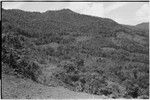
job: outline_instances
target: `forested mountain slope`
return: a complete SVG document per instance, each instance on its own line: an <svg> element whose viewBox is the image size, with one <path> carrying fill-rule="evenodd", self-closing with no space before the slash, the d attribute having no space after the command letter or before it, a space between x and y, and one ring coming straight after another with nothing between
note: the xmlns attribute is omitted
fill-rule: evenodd
<svg viewBox="0 0 150 100"><path fill-rule="evenodd" d="M136 27L141 29L148 30L149 30L149 22L144 22L146 23L143 23L136 25Z"/></svg>
<svg viewBox="0 0 150 100"><path fill-rule="evenodd" d="M79 14L68 9L64 9L56 11L47 11L42 13L36 12L28 12L20 10L8 10L2 9L2 63L4 64L3 69L4 73L8 73L12 71L22 75L42 84L49 85L53 84L53 82L58 84L58 86L62 86L67 88L73 91L77 91L84 92L92 94L109 96L115 98L139 98L137 97L146 98L150 97L149 96L149 35L148 31L143 31L145 30L135 28L120 24L110 19L90 16ZM9 72L8 69L13 69ZM5 67L8 65L10 67Z"/></svg>

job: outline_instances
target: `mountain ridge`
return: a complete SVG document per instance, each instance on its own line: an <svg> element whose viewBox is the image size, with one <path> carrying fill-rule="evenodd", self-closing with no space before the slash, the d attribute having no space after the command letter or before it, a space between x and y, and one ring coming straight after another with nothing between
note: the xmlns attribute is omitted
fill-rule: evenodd
<svg viewBox="0 0 150 100"><path fill-rule="evenodd" d="M11 10L23 12L32 13L40 13L41 14L51 12L64 12L68 13L66 12L70 13L68 12L75 13L81 15L89 16L90 17L101 18L103 17L94 16L91 15L81 14L69 9L69 8L60 9L56 10L48 10L43 12L33 11L27 11L19 9L6 9L2 8L2 11ZM140 23L134 26L137 26L141 24L148 24L148 22L144 22ZM103 19L108 19L115 22L115 21L109 18L106 18L104 16ZM124 25L126 24L121 24ZM132 26L134 25L129 25Z"/></svg>
<svg viewBox="0 0 150 100"><path fill-rule="evenodd" d="M147 30L148 32L149 28L149 22L142 22L144 23L137 24L135 27L145 30Z"/></svg>

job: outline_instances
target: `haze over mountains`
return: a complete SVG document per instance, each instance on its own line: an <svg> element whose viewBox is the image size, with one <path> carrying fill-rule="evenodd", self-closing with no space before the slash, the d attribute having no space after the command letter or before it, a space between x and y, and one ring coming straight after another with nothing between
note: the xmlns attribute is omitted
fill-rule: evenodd
<svg viewBox="0 0 150 100"><path fill-rule="evenodd" d="M85 92L91 94L111 96L113 95L114 98L124 97L125 98L149 98L149 35L147 25L149 24L141 24L134 26L123 25L116 22L110 19L91 16L87 15L79 14L68 9L64 9L56 11L47 11L43 13L35 12L28 12L20 10L15 9L9 10L2 9L2 30L3 48L2 53L4 66L3 69L8 70L6 66L7 65L18 73L23 75L29 77L35 81L49 86L51 84L60 85L69 89L73 91L81 92ZM11 56L12 62L9 61Z"/></svg>

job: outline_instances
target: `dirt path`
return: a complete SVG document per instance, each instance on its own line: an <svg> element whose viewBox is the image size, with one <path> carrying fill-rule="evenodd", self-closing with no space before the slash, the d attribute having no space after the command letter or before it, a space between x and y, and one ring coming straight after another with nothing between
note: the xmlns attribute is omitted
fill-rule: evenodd
<svg viewBox="0 0 150 100"><path fill-rule="evenodd" d="M103 96L99 96L91 95L84 93L74 92L66 89L62 87L48 87L41 84L38 84L32 81L33 80L26 79L16 78L15 76L3 75L2 78L3 82L2 80L2 95L4 99L17 99L15 98L20 99L45 99L49 98L50 100L50 98L57 99L90 99L88 98L92 99L96 99L95 98L99 99L106 98Z"/></svg>

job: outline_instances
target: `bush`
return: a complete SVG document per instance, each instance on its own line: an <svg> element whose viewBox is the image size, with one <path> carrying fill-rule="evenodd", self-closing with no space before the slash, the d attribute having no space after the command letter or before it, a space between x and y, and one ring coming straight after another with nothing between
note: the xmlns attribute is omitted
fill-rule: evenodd
<svg viewBox="0 0 150 100"><path fill-rule="evenodd" d="M41 73L39 64L37 62L29 60L30 59L21 59L21 61L19 61L18 65L16 70L17 70L18 73L22 74L26 77L30 78L35 81L36 81L37 78L40 74Z"/></svg>
<svg viewBox="0 0 150 100"><path fill-rule="evenodd" d="M24 77L33 78L31 79L36 80L37 75L39 74L39 70L40 66L32 59L33 57L34 56L30 54L32 54L31 49L34 48L34 47L30 45L30 43L28 44L27 40L23 37L15 33L8 33L4 35L2 39L3 40L2 47L2 61L3 63L8 65L8 67L4 68L2 68L7 70L7 68L8 68L12 69L19 74L22 74ZM38 74L36 73L38 72ZM31 47L33 48L30 48Z"/></svg>
<svg viewBox="0 0 150 100"><path fill-rule="evenodd" d="M111 88L102 88L98 90L98 94L101 94L102 96L102 94L106 96L111 95L113 92Z"/></svg>

